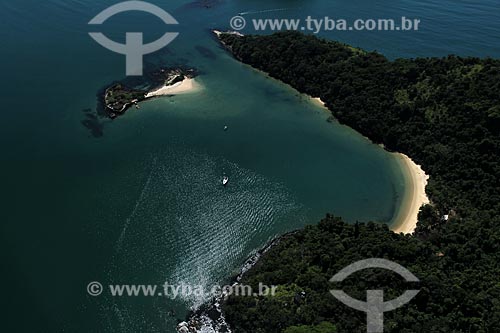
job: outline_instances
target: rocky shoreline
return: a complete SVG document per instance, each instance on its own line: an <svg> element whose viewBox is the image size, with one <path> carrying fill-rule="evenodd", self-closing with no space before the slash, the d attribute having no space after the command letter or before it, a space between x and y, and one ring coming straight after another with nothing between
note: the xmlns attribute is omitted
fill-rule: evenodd
<svg viewBox="0 0 500 333"><path fill-rule="evenodd" d="M229 51L232 56L241 61L241 59L238 59L232 50L231 46L227 45L221 37L222 35L226 34L233 35L239 37L243 37L244 35L236 31L221 31L213 29L212 32L217 40L221 45L224 48Z"/></svg>
<svg viewBox="0 0 500 333"><path fill-rule="evenodd" d="M177 333L233 333L223 314L222 305L228 295L223 292L222 294L217 296L210 302L206 304L199 309L194 311L188 316L187 320L178 324L177 329ZM249 257L244 263L240 270L240 273L231 279L230 285L234 287L239 284L246 273L256 265L263 255L283 240L299 231L292 231L275 238L254 254Z"/></svg>
<svg viewBox="0 0 500 333"><path fill-rule="evenodd" d="M142 86L147 85L149 89L136 88L132 88L121 82L115 83L104 90L103 94L101 97L105 112L108 117L113 119L124 114L130 107L134 106L139 109L139 102L155 97L156 96L148 96L148 94L161 88L175 85L185 80L194 78L197 74L194 69L166 69L164 68L151 73L149 75L146 82L142 82Z"/></svg>

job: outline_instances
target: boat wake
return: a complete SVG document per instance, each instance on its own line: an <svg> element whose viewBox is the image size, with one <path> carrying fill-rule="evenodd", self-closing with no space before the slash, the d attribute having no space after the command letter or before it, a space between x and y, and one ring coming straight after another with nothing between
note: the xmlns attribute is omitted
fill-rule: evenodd
<svg viewBox="0 0 500 333"><path fill-rule="evenodd" d="M275 236L303 223L304 209L285 186L222 158L177 148L156 155L144 185L121 232L108 274L109 284L133 283L162 285L166 282L173 286L185 285L197 287L209 292L214 287L228 282L226 277L237 274L236 270L250 253L261 247ZM133 332L144 331L147 322L148 331L165 331L165 324L174 327L192 311L209 302L213 297L211 293L200 294L181 294L175 299L165 297L141 299L154 308L147 311L137 305L137 298L121 297L101 297L103 318L107 331ZM224 171L232 180L227 187L221 186L221 176Z"/></svg>
<svg viewBox="0 0 500 333"><path fill-rule="evenodd" d="M257 14L264 13L273 12L284 11L289 10L294 8L277 8L275 9L262 10L256 11L252 11L242 12L238 13L240 16Z"/></svg>
<svg viewBox="0 0 500 333"><path fill-rule="evenodd" d="M135 204L133 209L130 215L126 220L124 226L116 244L115 251L115 252L119 252L121 249L122 243L126 232L136 212L138 207L142 201L147 190L150 184L154 169L156 164L157 159L155 156L152 160L151 167L148 177L142 189L138 199Z"/></svg>

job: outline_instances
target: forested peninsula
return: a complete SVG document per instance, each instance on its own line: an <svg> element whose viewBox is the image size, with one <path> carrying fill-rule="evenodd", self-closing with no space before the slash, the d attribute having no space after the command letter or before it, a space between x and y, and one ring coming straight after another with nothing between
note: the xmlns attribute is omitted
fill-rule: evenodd
<svg viewBox="0 0 500 333"><path fill-rule="evenodd" d="M263 255L256 265L243 275L241 282L257 289L259 283L279 286L277 297L247 297L231 296L221 305L225 318L235 333L366 332L366 314L349 308L330 295L329 289L342 289L355 298L363 300L369 287L384 287L387 299L396 298L409 286L395 274L377 270L354 274L340 285L327 282L341 269L357 260L374 257L390 259L404 265L420 279L420 293L406 307L384 314L385 332L497 332L500 324L500 61L495 59L464 58L457 56L389 60L379 53L369 52L336 42L324 40L294 32L284 32L266 36L245 36L221 33L218 37L237 59L278 79L311 96L321 98L338 121L351 127L390 150L407 154L430 175L427 192L432 204L424 206L419 213L419 222L413 235L396 234L383 225L369 222L350 225L330 215L318 224L287 236Z"/></svg>

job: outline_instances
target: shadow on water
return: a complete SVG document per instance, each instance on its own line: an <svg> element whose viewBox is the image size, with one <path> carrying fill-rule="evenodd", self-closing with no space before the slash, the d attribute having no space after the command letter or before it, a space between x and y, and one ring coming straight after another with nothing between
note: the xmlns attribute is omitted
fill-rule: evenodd
<svg viewBox="0 0 500 333"><path fill-rule="evenodd" d="M211 9L221 5L225 3L225 1L223 0L197 0L184 5L179 8L182 9L193 9L200 8Z"/></svg>
<svg viewBox="0 0 500 333"><path fill-rule="evenodd" d="M214 52L207 48L203 46L199 45L198 44L195 48L200 54L201 55L206 58L211 60L215 60L217 58Z"/></svg>
<svg viewBox="0 0 500 333"><path fill-rule="evenodd" d="M93 138L99 138L103 136L104 134L104 122L102 121L102 117L101 117L96 110L95 112L90 108L88 108L81 111L85 114L85 119L82 120L81 123L84 127L88 129Z"/></svg>

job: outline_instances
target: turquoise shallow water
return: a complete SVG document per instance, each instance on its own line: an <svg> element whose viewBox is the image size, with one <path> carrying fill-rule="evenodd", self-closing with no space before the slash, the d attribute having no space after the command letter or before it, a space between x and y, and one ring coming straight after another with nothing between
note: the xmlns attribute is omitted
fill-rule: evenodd
<svg viewBox="0 0 500 333"><path fill-rule="evenodd" d="M9 311L3 330L17 332L170 332L190 307L200 304L204 298L193 297L172 301L161 297L141 298L89 297L85 285L95 280L107 283L142 283L185 282L207 286L224 281L247 256L275 236L317 221L328 211L352 221L362 220L390 221L404 191L402 175L394 158L348 128L327 122L328 113L291 89L235 61L218 46L207 29L228 27L229 18L241 11L290 8L275 14L279 17L303 17L305 12L312 16L383 17L415 16L423 18L422 31L410 33L322 33L323 37L339 40L368 49L376 49L393 58L453 54L480 56L500 56L498 9L493 1L403 1L395 3L358 0L347 3L332 1L223 1L210 8L181 1L155 1L178 19L181 36L164 51L147 57L148 63L192 66L200 70L199 81L205 89L195 94L149 101L116 121L100 120L104 136L96 139L80 122L85 119L84 109L96 110L96 91L124 75L125 59L102 48L88 37L87 21L115 1L46 1L0 2L2 119L0 125L2 192L1 254L6 270L2 278L6 287L3 297ZM165 26L145 15L135 13L111 19L103 30L118 41L127 30L144 31L149 41L161 36ZM218 183L223 172L231 177L231 185L223 190Z"/></svg>

